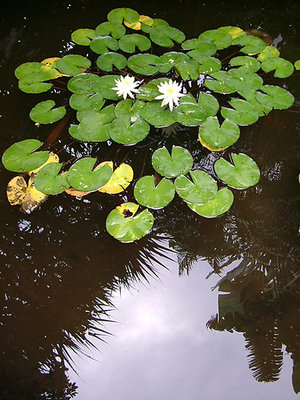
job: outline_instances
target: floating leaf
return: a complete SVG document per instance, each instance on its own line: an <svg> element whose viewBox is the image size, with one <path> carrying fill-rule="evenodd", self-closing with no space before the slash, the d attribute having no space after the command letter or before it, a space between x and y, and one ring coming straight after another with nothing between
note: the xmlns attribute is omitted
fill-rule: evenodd
<svg viewBox="0 0 300 400"><path fill-rule="evenodd" d="M205 111L207 116L212 117L216 115L219 110L219 104L217 100L213 95L206 93L200 92L198 96L198 103L201 108Z"/></svg>
<svg viewBox="0 0 300 400"><path fill-rule="evenodd" d="M152 80L148 83L139 87L139 93L137 93L136 98L142 100L152 101L156 99L154 98L158 96L161 94L158 89L158 85L161 83L170 81L166 78L157 78L159 79L154 79Z"/></svg>
<svg viewBox="0 0 300 400"><path fill-rule="evenodd" d="M62 164L56 163L49 163L39 170L39 171L35 177L35 187L41 192L48 195L54 195L59 194L63 192L70 187L70 185L67 179L67 173L58 174L62 168Z"/></svg>
<svg viewBox="0 0 300 400"><path fill-rule="evenodd" d="M259 53L260 53L265 49L266 45L266 44L263 40L256 36L248 35L243 35L234 39L232 44L234 45L238 45L243 46L240 51L249 55L253 55Z"/></svg>
<svg viewBox="0 0 300 400"><path fill-rule="evenodd" d="M106 220L106 228L109 234L118 240L125 243L129 243L134 241L140 239L145 236L151 231L154 222L154 218L151 212L147 209L137 214L137 211L140 205L133 203L124 203L114 209L110 212Z"/></svg>
<svg viewBox="0 0 300 400"><path fill-rule="evenodd" d="M84 95L89 95L94 94L98 91L96 89L99 85L100 81L100 77L94 74L88 73L82 73L71 78L68 82L68 90L69 90L74 93Z"/></svg>
<svg viewBox="0 0 300 400"><path fill-rule="evenodd" d="M100 93L103 97L104 98L110 100L116 100L119 98L115 90L113 90L113 87L116 87L116 83L115 81L120 78L119 77L118 75L105 75L100 77L96 87L95 89L97 93Z"/></svg>
<svg viewBox="0 0 300 400"><path fill-rule="evenodd" d="M120 23L109 22L105 22L98 25L95 30L96 36L107 36L111 35L113 38L118 39L125 35L126 33L126 28Z"/></svg>
<svg viewBox="0 0 300 400"><path fill-rule="evenodd" d="M112 122L110 126L109 133L111 139L118 143L125 145L133 145L143 140L148 134L150 130L150 125L144 120L140 117L136 118L134 122L131 121L130 115L123 115L118 117Z"/></svg>
<svg viewBox="0 0 300 400"><path fill-rule="evenodd" d="M124 8L117 8L110 11L107 16L108 21L119 24L122 24L124 19L130 23L138 22L139 20L139 15L135 10L128 8L122 7Z"/></svg>
<svg viewBox="0 0 300 400"><path fill-rule="evenodd" d="M93 94L79 94L73 93L69 100L69 102L70 106L75 110L79 111L90 110L96 109L97 111L101 109L105 103L105 100L103 100L103 96L99 93Z"/></svg>
<svg viewBox="0 0 300 400"><path fill-rule="evenodd" d="M226 71L219 71L212 74L211 75L214 79L209 78L205 79L205 85L208 89L213 91L217 93L226 94L230 94L235 92L236 90L233 88L227 85L227 81L231 78L230 77Z"/></svg>
<svg viewBox="0 0 300 400"><path fill-rule="evenodd" d="M193 182L184 175L178 176L175 181L175 185L176 191L180 197L188 203L194 203L200 205L206 203L213 198L214 198L217 193L217 183L210 175L203 171L199 170L195 170L190 172Z"/></svg>
<svg viewBox="0 0 300 400"><path fill-rule="evenodd" d="M91 66L91 61L87 58L83 56L79 55L66 55L57 61L56 65L59 71L64 74L70 75L75 75L79 74L83 72Z"/></svg>
<svg viewBox="0 0 300 400"><path fill-rule="evenodd" d="M66 193L71 196L74 197L81 198L85 196L86 196L92 192L87 192L79 191L75 189L70 187L71 188L66 189L65 192Z"/></svg>
<svg viewBox="0 0 300 400"><path fill-rule="evenodd" d="M179 30L168 25L158 25L160 26L153 27L150 32L150 39L155 43L160 46L165 47L171 47L174 45L174 41L178 43L184 42L185 38L185 34Z"/></svg>
<svg viewBox="0 0 300 400"><path fill-rule="evenodd" d="M123 163L114 170L110 179L102 188L98 189L99 192L111 194L117 194L123 191L129 186L133 179L134 174L131 166L125 163ZM113 161L107 161L100 164L100 167L106 163L110 166L113 171Z"/></svg>
<svg viewBox="0 0 300 400"><path fill-rule="evenodd" d="M39 167L46 162L49 156L49 151L41 151L34 153L32 153L36 150L41 147L42 143L38 140L34 139L28 139L15 143L8 148L4 153L2 157L2 163L7 170L15 172L28 172L35 169Z"/></svg>
<svg viewBox="0 0 300 400"><path fill-rule="evenodd" d="M132 29L137 30L141 30L141 29L143 25L149 27L151 27L153 24L153 19L148 16L142 15L139 16L139 21L137 22L132 22L124 21L124 25Z"/></svg>
<svg viewBox="0 0 300 400"><path fill-rule="evenodd" d="M267 106L260 103L256 98L256 90L250 90L252 89L248 90L240 90L239 93L242 96L247 100L247 102L254 106L257 111L260 117L268 114L272 109L272 107Z"/></svg>
<svg viewBox="0 0 300 400"><path fill-rule="evenodd" d="M152 158L152 165L156 172L165 177L170 178L174 178L180 175L184 175L188 173L191 169L193 165L193 158L191 154L185 149L179 146L172 146L171 155L170 154L166 147L159 148L153 153Z"/></svg>
<svg viewBox="0 0 300 400"><path fill-rule="evenodd" d="M71 167L68 172L67 178L70 185L77 190L82 191L93 191L97 190L106 184L109 180L112 174L112 169L107 165L105 165L100 168L96 170L93 170L96 162L96 158L85 157L79 160L74 164Z"/></svg>
<svg viewBox="0 0 300 400"><path fill-rule="evenodd" d="M234 108L232 109L225 107L221 107L221 114L225 120L225 118L234 122L238 125L243 126L251 125L257 121L259 117L259 113L253 105L244 100L233 98L228 103Z"/></svg>
<svg viewBox="0 0 300 400"><path fill-rule="evenodd" d="M199 65L198 61L191 59L187 59L189 60L184 60L180 62L176 63L176 72L180 75L183 80L197 80L199 77Z"/></svg>
<svg viewBox="0 0 300 400"><path fill-rule="evenodd" d="M157 65L160 63L160 57L150 54L137 54L139 55L134 55L128 58L128 67L136 73L144 75L153 75L159 71L159 69Z"/></svg>
<svg viewBox="0 0 300 400"><path fill-rule="evenodd" d="M136 50L137 47L140 51L145 51L149 49L151 46L151 41L145 36L138 34L128 34L124 36L119 40L119 46L122 51L129 53L134 53Z"/></svg>
<svg viewBox="0 0 300 400"><path fill-rule="evenodd" d="M237 91L244 90L256 90L262 87L263 83L263 79L258 75L250 70L249 68L244 66L236 69L229 70L226 79L226 84Z"/></svg>
<svg viewBox="0 0 300 400"><path fill-rule="evenodd" d="M284 78L288 77L293 74L294 70L294 67L292 63L280 57L268 57L262 62L261 66L262 70L268 73L269 72L273 70L275 70L274 76L278 78Z"/></svg>
<svg viewBox="0 0 300 400"><path fill-rule="evenodd" d="M231 35L232 39L234 39L240 36L245 35L246 35L246 32L241 29L242 28L231 26L226 26L216 29L219 31L226 32L226 33Z"/></svg>
<svg viewBox="0 0 300 400"><path fill-rule="evenodd" d="M34 183L34 177L30 177L28 184L22 176L17 176L12 179L8 184L7 189L7 198L11 205L21 205L20 211L27 213L31 212L39 206L46 200L48 196L40 192L35 188Z"/></svg>
<svg viewBox="0 0 300 400"><path fill-rule="evenodd" d="M257 72L260 68L260 62L256 59L252 57L248 56L239 56L232 58L230 61L230 65L233 66L243 66L248 68L253 72Z"/></svg>
<svg viewBox="0 0 300 400"><path fill-rule="evenodd" d="M97 36L94 29L82 28L82 29L78 29L74 31L71 35L71 39L77 44L79 45L88 46L93 39Z"/></svg>
<svg viewBox="0 0 300 400"><path fill-rule="evenodd" d="M214 167L216 173L221 180L231 187L238 189L247 189L248 187L256 185L259 180L260 176L260 172L258 167L254 160L250 157L242 153L237 154L231 153L231 156L233 164L221 158L215 162Z"/></svg>
<svg viewBox="0 0 300 400"><path fill-rule="evenodd" d="M55 105L55 101L51 100L46 100L48 101L43 101L34 106L30 112L30 118L35 122L41 124L48 124L53 123L61 119L65 116L66 112L66 110L64 106L55 108L53 108Z"/></svg>
<svg viewBox="0 0 300 400"><path fill-rule="evenodd" d="M170 71L173 67L176 68L178 63L189 60L191 59L184 53L180 52L168 52L160 56L160 59L157 64L159 67L159 71L162 73L166 73Z"/></svg>
<svg viewBox="0 0 300 400"><path fill-rule="evenodd" d="M150 176L144 176L138 180L134 188L134 197L138 203L149 208L156 209L160 209L164 207L170 203L173 199L175 195L175 190L173 182L165 178L163 178L156 186L154 176Z"/></svg>
<svg viewBox="0 0 300 400"><path fill-rule="evenodd" d="M265 106L274 108L279 110L286 109L292 106L294 102L294 98L292 94L286 90L280 87L271 85L264 85L260 90L265 93L257 92L256 94L256 98L259 102Z"/></svg>
<svg viewBox="0 0 300 400"><path fill-rule="evenodd" d="M233 203L234 199L233 192L232 194L231 190L225 187L218 191L216 195L213 199L202 205L192 204L188 204L189 208L201 216L208 218L213 218L223 214L228 211Z"/></svg>
<svg viewBox="0 0 300 400"><path fill-rule="evenodd" d="M189 52L188 51L188 55L194 59L199 63L198 70L198 74L211 74L217 72L221 69L222 65L221 61L216 58L212 57L203 56L200 52L199 50L193 50Z"/></svg>
<svg viewBox="0 0 300 400"><path fill-rule="evenodd" d="M204 32L199 35L198 39L205 40L209 40L213 42L219 50L229 47L232 43L232 36L229 34L223 31L217 30L219 29L216 29L212 30L208 30Z"/></svg>
<svg viewBox="0 0 300 400"><path fill-rule="evenodd" d="M113 66L120 70L124 68L127 64L127 58L122 55L118 53L110 52L109 53L105 53L99 56L96 62L97 65L99 69L109 72L113 70Z"/></svg>
<svg viewBox="0 0 300 400"><path fill-rule="evenodd" d="M125 115L130 117L130 122L132 123L136 121L140 116L141 112L145 105L145 103L141 101L138 100L133 103L133 99L126 99L118 102L115 108L115 113L116 117L124 116Z"/></svg>
<svg viewBox="0 0 300 400"><path fill-rule="evenodd" d="M91 50L95 52L97 54L102 54L107 53L110 49L114 51L118 50L119 46L118 41L115 39L109 36L97 36L96 38L91 41L90 46Z"/></svg>
<svg viewBox="0 0 300 400"><path fill-rule="evenodd" d="M238 140L240 133L239 127L235 122L225 119L221 126L220 125L217 117L209 117L199 128L199 139L203 146L207 147L213 151L217 151L222 150L234 144Z"/></svg>
<svg viewBox="0 0 300 400"><path fill-rule="evenodd" d="M297 60L294 64L294 66L296 70L300 70L300 60Z"/></svg>
<svg viewBox="0 0 300 400"><path fill-rule="evenodd" d="M55 68L54 63L50 66L44 63L34 62L28 62L22 64L15 69L15 75L17 79L23 82L34 82L32 83L42 82L48 80L55 79L61 75Z"/></svg>
<svg viewBox="0 0 300 400"><path fill-rule="evenodd" d="M41 169L46 165L50 163L59 163L59 156L56 154L52 152L50 152L47 161L39 167L33 170L29 171L28 172L29 175L36 174L38 173L40 169Z"/></svg>
<svg viewBox="0 0 300 400"><path fill-rule="evenodd" d="M264 50L258 55L257 60L261 62L265 61L268 58L279 57L280 53L278 49L273 46L266 46Z"/></svg>
<svg viewBox="0 0 300 400"><path fill-rule="evenodd" d="M205 121L207 117L205 110L201 107L190 93L180 99L179 106L175 108L173 112L175 120L183 125L188 126L195 126L199 125Z"/></svg>
<svg viewBox="0 0 300 400"><path fill-rule="evenodd" d="M193 54L197 54L203 56L211 56L215 54L217 50L217 46L210 40L202 39L189 39L182 43L181 47L185 50L196 50L196 52L189 52L188 55Z"/></svg>
<svg viewBox="0 0 300 400"><path fill-rule="evenodd" d="M141 116L151 125L157 127L166 127L171 125L175 123L175 121L173 117L173 113L171 112L167 106L161 106L162 101L152 101L146 103L141 113Z"/></svg>

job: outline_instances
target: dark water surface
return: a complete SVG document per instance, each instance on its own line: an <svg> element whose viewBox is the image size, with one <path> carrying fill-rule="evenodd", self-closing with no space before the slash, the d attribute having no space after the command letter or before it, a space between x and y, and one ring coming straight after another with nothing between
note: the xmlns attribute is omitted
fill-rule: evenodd
<svg viewBox="0 0 300 400"><path fill-rule="evenodd" d="M38 210L28 215L9 205L5 195L7 183L14 175L0 167L0 292L1 296L0 339L0 399L66 399L78 392L77 399L133 399L260 399L296 399L300 386L299 258L299 169L300 87L299 72L279 83L295 95L295 105L288 111L273 111L254 125L242 128L240 140L232 147L232 152L243 152L254 158L261 170L261 178L256 187L235 193L235 202L229 212L220 218L206 220L187 210L178 199L166 208L155 212L155 227L151 234L136 243L124 245L109 237L104 228L107 212L125 200L123 194L114 196L92 194L80 200L66 195L53 196ZM142 14L165 19L191 38L206 30L225 25L239 26L244 29L259 29L269 34L283 57L293 62L300 58L299 35L300 1L285 1L278 6L271 2L216 1L128 2L87 1L6 2L1 13L0 155L11 143L28 138L46 139L54 128L50 126L37 128L27 116L33 105L47 98L47 94L27 95L19 91L13 72L19 64L80 51L70 42L70 33L79 28L93 28L105 20L109 9L127 5ZM118 163L126 157L134 169L136 178L140 176L143 163L157 146L174 140L174 136L164 137L158 129L150 139L128 155L128 149L111 148L111 155ZM199 166L210 172L214 157L197 145L195 131L186 129L176 132L175 141L188 148ZM108 149L104 146L73 146L74 154L106 156ZM71 142L65 130L60 137L61 146ZM81 351L96 360L75 354ZM146 166L142 174L153 172ZM132 188L125 195L132 199Z"/></svg>

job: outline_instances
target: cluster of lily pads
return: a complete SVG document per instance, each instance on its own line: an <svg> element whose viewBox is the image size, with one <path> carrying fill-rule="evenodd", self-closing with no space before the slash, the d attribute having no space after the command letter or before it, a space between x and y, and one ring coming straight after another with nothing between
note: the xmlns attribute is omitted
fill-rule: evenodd
<svg viewBox="0 0 300 400"><path fill-rule="evenodd" d="M96 66L85 56L72 54L59 58L46 59L40 62L27 62L19 66L15 71L20 90L27 93L42 93L50 90L57 78L67 80L67 89L72 93L69 99L69 107L75 111L78 123L69 125L69 135L77 141L95 143L111 141L127 146L135 145L145 139L151 130L151 126L158 128L171 126L176 123L189 127L198 127L198 139L202 146L212 151L222 151L238 141L241 126L251 125L274 109L282 110L290 107L294 101L292 94L280 86L266 85L258 72L273 73L275 78L285 78L291 75L295 69L300 69L299 60L294 64L280 57L279 51L256 36L249 35L240 28L228 26L203 32L196 38L186 40L184 33L173 27L163 20L141 15L129 8L117 8L108 13L107 20L94 29L79 29L72 33L72 39L77 45L87 46L96 56ZM205 217L215 217L227 211L233 203L233 193L227 186L218 190L217 181L207 173L193 168L194 163L192 155L183 147L173 146L170 153L166 147L159 148L152 154L152 165L156 175L142 176L135 184L134 195L136 203L131 202L122 204L108 214L106 225L107 231L118 240L128 243L149 234L155 219L149 209L159 209L168 205L177 193L193 211ZM99 163L96 158L87 157L77 160L67 171L55 154L40 149L44 144L37 139L27 139L12 145L3 153L2 162L7 170L30 175L28 185L22 176L15 177L8 185L8 198L11 204L20 204L26 212L35 207L23 207L34 196L43 199L32 204L38 204L48 196L73 191L79 196L96 191L114 194L125 190L133 179L133 169L125 162L115 169L112 160ZM241 154L230 154L230 162L221 157L214 163L214 170L220 181L233 188L242 190L257 184L260 174L258 166L248 155ZM30 112L30 117L37 125L54 123L63 118L67 111L67 106L57 106L53 100L46 100L37 104ZM171 48L160 56L152 53L159 47ZM139 206L147 208L137 214ZM233 46L231 54L227 49Z"/></svg>

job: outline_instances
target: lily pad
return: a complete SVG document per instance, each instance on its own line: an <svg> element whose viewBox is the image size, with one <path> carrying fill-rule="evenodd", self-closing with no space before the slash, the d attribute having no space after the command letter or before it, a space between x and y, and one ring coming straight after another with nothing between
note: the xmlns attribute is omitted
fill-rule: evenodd
<svg viewBox="0 0 300 400"><path fill-rule="evenodd" d="M221 31L217 29L212 29L214 30L208 30L204 32L199 35L198 39L204 40L208 40L212 41L219 50L229 47L232 43L232 36L229 34L223 31Z"/></svg>
<svg viewBox="0 0 300 400"><path fill-rule="evenodd" d="M269 45L271 46L266 46L264 50L258 55L257 60L261 62L265 61L268 58L279 57L280 55L280 53L278 49L273 46Z"/></svg>
<svg viewBox="0 0 300 400"><path fill-rule="evenodd" d="M37 174L34 181L36 189L41 192L48 195L54 195L59 194L63 192L70 187L70 185L67 179L67 173L59 174L63 164L55 163L49 163L42 168Z"/></svg>
<svg viewBox="0 0 300 400"><path fill-rule="evenodd" d="M216 53L217 49L216 45L210 40L202 39L189 39L182 43L181 47L185 50L196 50L198 55L204 56L208 56L208 57L213 55ZM187 54L190 55L191 52Z"/></svg>
<svg viewBox="0 0 300 400"><path fill-rule="evenodd" d="M262 91L256 93L256 98L259 102L265 106L274 108L279 110L286 109L292 106L294 102L294 96L287 90L277 86L269 85L264 85L260 90Z"/></svg>
<svg viewBox="0 0 300 400"><path fill-rule="evenodd" d="M140 117L138 117L132 122L130 115L123 115L118 117L112 122L110 126L109 133L111 139L118 143L125 145L133 145L143 140L148 134L150 130L150 125L144 120Z"/></svg>
<svg viewBox="0 0 300 400"><path fill-rule="evenodd" d="M175 188L178 195L184 200L188 203L194 203L199 205L204 204L215 197L217 193L217 183L210 175L203 171L199 170L195 170L190 172L190 174L192 181L183 175L178 176L175 181Z"/></svg>
<svg viewBox="0 0 300 400"><path fill-rule="evenodd" d="M294 66L296 70L300 70L300 60L297 60L294 64Z"/></svg>
<svg viewBox="0 0 300 400"><path fill-rule="evenodd" d="M73 93L69 100L69 102L70 106L75 110L79 111L83 111L96 109L97 111L101 109L105 103L105 100L103 100L103 96L99 93L93 94L79 94Z"/></svg>
<svg viewBox="0 0 300 400"><path fill-rule="evenodd" d="M258 167L254 160L250 157L245 154L241 153L237 154L231 153L231 156L233 164L221 158L215 162L214 167L216 173L219 178L229 186L240 190L249 188L250 187L256 185L259 180L260 176L260 172Z"/></svg>
<svg viewBox="0 0 300 400"><path fill-rule="evenodd" d="M144 108L146 104L144 102L137 100L133 103L133 99L126 99L118 102L115 108L115 113L116 117L125 116L129 116L130 118L130 122L132 123L134 122L140 117L142 109Z"/></svg>
<svg viewBox="0 0 300 400"><path fill-rule="evenodd" d="M139 93L137 93L136 98L142 100L153 101L157 96L161 95L161 94L158 89L158 85L161 83L169 81L169 79L165 78L157 78L159 79L154 79L152 80L148 83L139 87Z"/></svg>
<svg viewBox="0 0 300 400"><path fill-rule="evenodd" d="M152 165L156 172L165 177L170 178L174 178L180 175L185 175L190 171L193 166L193 158L189 151L179 146L172 146L171 155L170 154L166 147L159 148L155 151L152 156Z"/></svg>
<svg viewBox="0 0 300 400"><path fill-rule="evenodd" d="M180 75L183 80L196 80L198 79L200 74L199 69L199 62L193 59L187 59L189 60L184 60L180 62L176 63L176 72Z"/></svg>
<svg viewBox="0 0 300 400"><path fill-rule="evenodd" d="M206 144L215 151L222 150L234 144L239 138L240 132L238 125L234 122L226 118L220 127L220 125L217 117L209 117L199 128L199 141Z"/></svg>
<svg viewBox="0 0 300 400"><path fill-rule="evenodd" d="M130 23L138 22L139 20L139 14L134 10L130 8L127 8L123 7L121 8L117 8L110 11L107 16L108 21L118 24L122 24L124 19Z"/></svg>
<svg viewBox="0 0 300 400"><path fill-rule="evenodd" d="M230 65L233 66L243 66L249 68L249 70L253 72L257 72L260 68L260 62L256 59L252 57L248 56L238 56L236 57L235 57L230 60Z"/></svg>
<svg viewBox="0 0 300 400"><path fill-rule="evenodd" d="M175 120L183 125L188 126L195 126L199 125L205 121L207 117L205 110L197 102L193 96L189 92L189 94L180 98L179 106L175 108L173 112Z"/></svg>
<svg viewBox="0 0 300 400"><path fill-rule="evenodd" d="M150 54L138 54L130 57L129 56L128 63L128 67L136 73L144 75L153 75L159 71L159 69L158 65L160 62L160 57Z"/></svg>
<svg viewBox="0 0 300 400"><path fill-rule="evenodd" d="M164 207L170 203L173 199L175 195L175 190L173 182L165 178L163 178L156 186L154 176L150 176L144 176L138 180L134 188L134 197L138 203L149 208L156 209L160 209Z"/></svg>
<svg viewBox="0 0 300 400"><path fill-rule="evenodd" d="M119 49L119 45L117 40L109 36L97 36L96 38L91 41L90 46L91 50L95 52L97 54L103 54L109 52L109 49L115 51Z"/></svg>
<svg viewBox="0 0 300 400"><path fill-rule="evenodd" d="M233 40L234 39L240 36L245 35L246 35L246 32L242 29L238 27L232 26L224 26L217 29L217 30L222 32L226 32L228 35L229 33Z"/></svg>
<svg viewBox="0 0 300 400"><path fill-rule="evenodd" d="M216 98L212 95L207 93L201 92L200 92L198 96L198 103L201 108L205 111L208 117L212 117L216 115L219 110L219 104Z"/></svg>
<svg viewBox="0 0 300 400"><path fill-rule="evenodd" d="M257 91L255 90L250 90L252 89L248 90L241 90L240 89L239 94L247 100L247 102L254 106L260 116L264 116L268 114L272 109L272 107L261 104L256 98Z"/></svg>
<svg viewBox="0 0 300 400"><path fill-rule="evenodd" d="M64 106L53 108L55 105L55 101L51 100L46 100L48 101L43 101L34 106L30 112L30 118L35 122L41 124L48 124L53 123L61 119L65 116L66 112L66 110Z"/></svg>
<svg viewBox="0 0 300 400"><path fill-rule="evenodd" d="M241 126L245 126L250 125L256 122L259 118L259 114L255 107L251 104L244 100L232 98L228 103L234 108L232 109L225 107L221 107L221 114L224 118L232 121Z"/></svg>
<svg viewBox="0 0 300 400"><path fill-rule="evenodd" d="M237 91L244 90L256 90L262 87L263 83L263 79L257 74L251 71L248 67L244 66L236 69L232 69L228 71L228 74L226 78L226 85Z"/></svg>
<svg viewBox="0 0 300 400"><path fill-rule="evenodd" d="M140 205L133 203L124 203L114 209L110 212L106 220L106 228L109 234L118 240L125 243L129 243L140 239L145 236L151 231L154 222L154 218L151 212L147 209L137 214L138 209Z"/></svg>
<svg viewBox="0 0 300 400"><path fill-rule="evenodd" d="M178 43L182 43L185 39L185 34L181 31L168 25L160 25L155 27L154 24L150 32L150 39L156 44L163 47L171 47L174 45L174 41Z"/></svg>
<svg viewBox="0 0 300 400"><path fill-rule="evenodd" d="M100 164L100 166L107 164L110 166L113 172L111 177L107 183L97 190L102 193L113 194L117 194L123 191L129 186L133 179L134 174L132 169L130 165L123 163L118 167L114 171L113 168L113 161L107 161Z"/></svg>
<svg viewBox="0 0 300 400"><path fill-rule="evenodd" d="M221 69L222 65L221 61L218 59L214 57L203 56L199 51L200 50L193 50L189 52L188 51L188 55L194 59L199 63L198 72L198 74L211 74L217 72Z"/></svg>
<svg viewBox="0 0 300 400"><path fill-rule="evenodd" d="M159 70L161 73L165 73L169 72L172 68L176 68L177 64L182 62L185 61L190 60L189 55L188 57L185 53L179 52L174 52L176 51L172 52L167 52L160 56L160 61L156 64L159 66Z"/></svg>
<svg viewBox="0 0 300 400"><path fill-rule="evenodd" d="M105 165L100 168L96 170L93 170L97 160L98 159L94 158L86 157L79 160L74 164L71 167L68 172L67 177L68 181L71 186L77 190L82 191L93 191L97 190L106 184L109 180L112 174L112 169L107 165Z"/></svg>
<svg viewBox="0 0 300 400"><path fill-rule="evenodd" d="M27 139L22 141L15 143L8 148L4 153L2 157L2 163L7 170L15 172L19 172L23 173L28 172L35 169L39 167L46 162L49 156L49 151L40 151L33 153L36 150L41 147L43 143L38 140L34 139Z"/></svg>
<svg viewBox="0 0 300 400"><path fill-rule="evenodd" d="M161 106L161 101L152 101L146 103L142 111L141 110L141 115L149 124L154 126L157 127L166 127L171 125L175 123L175 121L173 117L173 113L171 112L167 106Z"/></svg>
<svg viewBox="0 0 300 400"><path fill-rule="evenodd" d="M93 39L97 36L95 32L96 31L92 29L82 28L83 29L78 29L73 32L71 36L72 41L79 45L88 46Z"/></svg>
<svg viewBox="0 0 300 400"><path fill-rule="evenodd" d="M100 77L94 74L88 73L82 73L71 78L68 82L68 87L67 85L68 90L69 90L74 93L84 95L89 95L94 94L98 91L96 89L98 86L100 81Z"/></svg>
<svg viewBox="0 0 300 400"><path fill-rule="evenodd" d="M211 75L212 79L209 78L205 79L205 85L208 89L213 91L217 93L226 94L230 94L235 92L236 91L233 87L228 86L227 81L230 80L230 77L226 71L219 71L212 74Z"/></svg>
<svg viewBox="0 0 300 400"><path fill-rule="evenodd" d="M256 36L248 35L243 35L234 39L232 44L234 45L238 45L243 46L240 51L249 55L253 55L259 53L260 53L265 49L266 45L266 44L263 40Z"/></svg>
<svg viewBox="0 0 300 400"><path fill-rule="evenodd" d="M148 50L151 46L151 41L145 36L138 34L128 34L120 38L119 42L119 46L122 51L129 53L134 53L136 50L136 48L140 50L140 51L144 51Z"/></svg>
<svg viewBox="0 0 300 400"><path fill-rule="evenodd" d="M127 64L127 58L122 55L118 53L110 52L109 53L105 53L99 56L96 62L97 65L99 69L109 72L113 70L113 66L120 70L124 68Z"/></svg>
<svg viewBox="0 0 300 400"><path fill-rule="evenodd" d="M95 30L96 36L110 36L110 34L113 38L118 39L125 35L126 33L126 28L120 23L109 22L105 22L98 25Z"/></svg>
<svg viewBox="0 0 300 400"><path fill-rule="evenodd" d="M219 190L214 198L206 203L202 205L192 204L188 204L189 208L201 216L208 218L214 218L223 214L229 210L233 203L234 199L233 194L231 190L225 187Z"/></svg>
<svg viewBox="0 0 300 400"><path fill-rule="evenodd" d="M273 70L275 70L274 76L278 78L284 78L288 77L293 74L294 70L294 67L292 63L280 57L268 57L262 62L261 67L263 71L268 73L269 72Z"/></svg>
<svg viewBox="0 0 300 400"><path fill-rule="evenodd" d="M79 55L67 55L59 59L56 63L56 65L58 69L62 74L70 75L75 75L79 74L83 72L91 66L91 61L87 58L83 56Z"/></svg>

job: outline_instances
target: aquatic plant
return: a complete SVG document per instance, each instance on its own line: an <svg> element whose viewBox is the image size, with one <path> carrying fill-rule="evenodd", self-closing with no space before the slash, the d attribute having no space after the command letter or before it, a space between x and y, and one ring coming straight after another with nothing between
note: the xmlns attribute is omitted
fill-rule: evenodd
<svg viewBox="0 0 300 400"><path fill-rule="evenodd" d="M202 32L197 38L186 39L185 34L162 19L144 16L129 8L117 8L108 13L106 22L100 23L95 29L85 28L74 31L71 36L74 43L89 49L92 57L74 54L21 64L15 71L20 91L31 94L45 93L54 88L54 82L60 78L70 92L69 105L56 105L55 100L45 100L34 106L29 115L35 125L52 124L63 119L70 109L76 110L77 123L70 123L69 134L74 140L85 143L115 142L122 146L133 146L143 141L152 131L151 127L162 128L180 124L185 127L198 127L198 141L194 144L223 155L214 162L213 176L197 168L189 151L180 146L158 148L152 155L153 175L143 176L135 182L132 201L127 201L111 211L106 220L107 231L120 242L131 242L149 234L155 219L150 209L156 210L167 206L177 194L186 204L189 209L206 218L216 217L228 211L234 200L233 190L243 190L256 185L260 177L259 168L254 160L246 154L224 152L240 138L240 127L251 125L275 109L282 110L291 107L294 101L293 95L283 87L264 83L263 77L288 78L299 65L299 59L294 65L281 57L279 51L256 36L248 34L239 27L227 26ZM114 168L114 161L103 161L93 157L78 158L70 167L70 162L59 163L58 155L49 152L46 145L35 139L27 139L10 146L1 157L5 169L21 174L9 181L7 193L11 205L20 205L24 212L30 212L44 201L48 195L56 195L65 192L79 197L97 191L112 194L123 192L134 179L132 167L125 162ZM140 206L146 208L138 213ZM24 178L29 175L28 184Z"/></svg>

